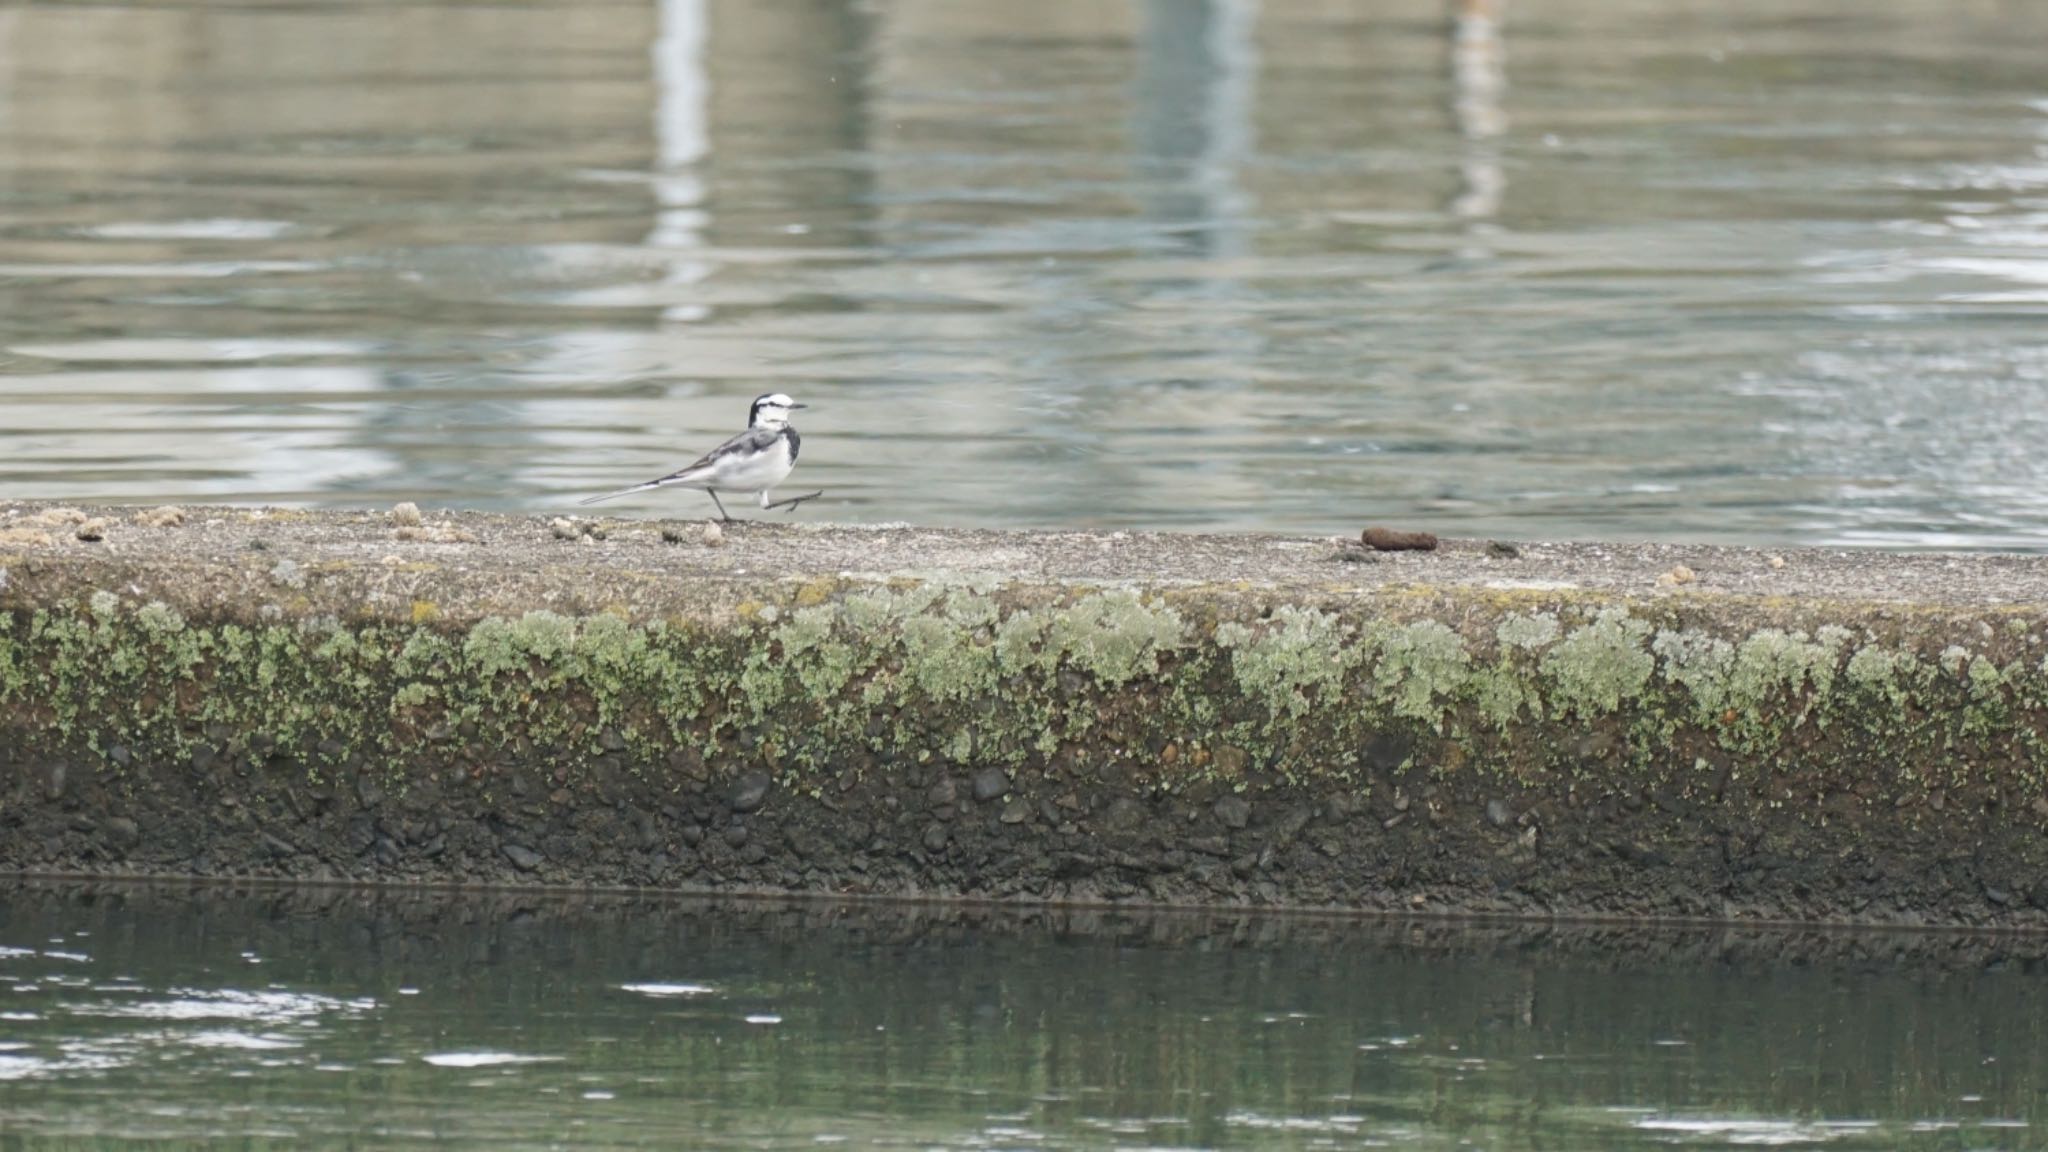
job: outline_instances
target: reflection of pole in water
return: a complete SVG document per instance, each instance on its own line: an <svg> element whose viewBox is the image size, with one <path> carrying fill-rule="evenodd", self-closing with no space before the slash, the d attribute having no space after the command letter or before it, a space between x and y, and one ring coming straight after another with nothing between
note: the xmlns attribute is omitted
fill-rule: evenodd
<svg viewBox="0 0 2048 1152"><path fill-rule="evenodd" d="M1205 224L1211 253L1227 254L1238 248L1251 203L1238 178L1238 168L1249 158L1253 145L1253 110L1255 105L1257 0L1152 0L1146 5L1135 110L1134 138L1138 152L1157 167L1148 182L1168 186L1150 195L1150 216Z"/></svg>
<svg viewBox="0 0 2048 1152"><path fill-rule="evenodd" d="M658 35L651 48L657 102L655 114L657 161L652 183L658 208L655 225L646 242L653 249L688 250L702 247L707 215L702 206L706 189L698 165L709 153L708 101L710 91L703 58L708 35L707 0L658 0ZM676 259L663 277L668 284L694 284L709 274L709 265L699 259ZM664 314L669 319L696 319L702 311L691 306L671 306Z"/></svg>
<svg viewBox="0 0 2048 1152"><path fill-rule="evenodd" d="M1501 102L1507 86L1500 28L1506 0L1455 0L1451 27L1450 60L1453 97L1452 114L1464 144L1460 161L1461 189L1448 208L1459 219L1491 219L1499 210L1505 183L1496 140L1507 128Z"/></svg>

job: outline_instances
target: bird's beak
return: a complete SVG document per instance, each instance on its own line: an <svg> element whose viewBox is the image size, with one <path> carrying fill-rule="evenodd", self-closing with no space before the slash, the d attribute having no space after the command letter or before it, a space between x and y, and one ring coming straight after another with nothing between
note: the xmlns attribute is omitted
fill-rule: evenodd
<svg viewBox="0 0 2048 1152"><path fill-rule="evenodd" d="M793 403L788 407L793 410L798 409L803 409L809 407L809 405L801 403Z"/></svg>

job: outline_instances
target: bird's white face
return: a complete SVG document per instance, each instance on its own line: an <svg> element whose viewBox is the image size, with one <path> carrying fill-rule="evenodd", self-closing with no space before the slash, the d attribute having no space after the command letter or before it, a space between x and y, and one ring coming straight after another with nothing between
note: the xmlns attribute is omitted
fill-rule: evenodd
<svg viewBox="0 0 2048 1152"><path fill-rule="evenodd" d="M776 393L759 396L753 403L750 415L750 427L780 428L788 423L791 412L806 406L795 402L787 394Z"/></svg>

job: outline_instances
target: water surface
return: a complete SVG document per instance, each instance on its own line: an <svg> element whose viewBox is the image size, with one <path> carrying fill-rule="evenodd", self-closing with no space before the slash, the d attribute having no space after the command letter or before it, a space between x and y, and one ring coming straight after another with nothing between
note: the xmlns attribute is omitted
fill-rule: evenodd
<svg viewBox="0 0 2048 1152"><path fill-rule="evenodd" d="M1520 927L1272 918L318 892L28 889L0 894L0 1147L347 1147L800 1149L1369 1148L1633 1149L1775 1145L1853 1149L2039 1148L2048 1086L2048 996L2041 941L2023 938Z"/></svg>
<svg viewBox="0 0 2048 1152"><path fill-rule="evenodd" d="M2048 5L1941 0L1388 0L1053 0L534 0L530 3L120 1L0 7L0 498L459 505L540 511L674 467L737 427L753 394L783 388L812 403L800 478L831 493L797 515L842 520L1340 531L1383 520L1470 534L2041 548L2048 533ZM637 514L706 512L703 496L668 492L623 506Z"/></svg>

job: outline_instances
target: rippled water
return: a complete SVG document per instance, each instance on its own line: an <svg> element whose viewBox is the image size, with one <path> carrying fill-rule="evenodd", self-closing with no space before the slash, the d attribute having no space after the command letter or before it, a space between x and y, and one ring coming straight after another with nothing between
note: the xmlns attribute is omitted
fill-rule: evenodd
<svg viewBox="0 0 2048 1152"><path fill-rule="evenodd" d="M780 387L810 402L801 480L829 490L800 517L928 522L1350 530L1371 519L1477 534L2042 548L2048 526L2048 5L1937 0L1501 0L1346 4L1293 0L786 0L545 0L508 4L168 1L0 7L0 498L447 504L541 510L675 466L738 426L751 395ZM672 492L625 506L638 513L706 511L702 496Z"/></svg>
<svg viewBox="0 0 2048 1152"><path fill-rule="evenodd" d="M0 1147L294 1147L655 1148L1412 1148L1599 1149L1823 1144L1842 1149L2039 1147L2048 1090L2048 993L2039 941L1876 934L1846 936L1371 923L1242 917L555 900L302 891L268 895L23 889L0 896Z"/></svg>

